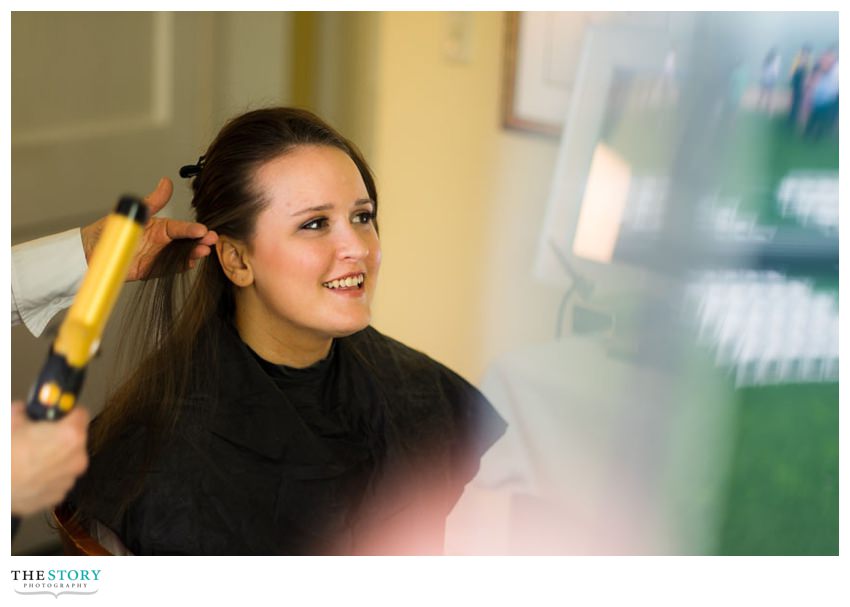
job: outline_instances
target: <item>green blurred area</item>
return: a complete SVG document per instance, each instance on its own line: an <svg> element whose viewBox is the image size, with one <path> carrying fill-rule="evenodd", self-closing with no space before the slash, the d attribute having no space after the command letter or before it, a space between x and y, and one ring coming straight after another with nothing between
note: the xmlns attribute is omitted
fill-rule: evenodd
<svg viewBox="0 0 850 607"><path fill-rule="evenodd" d="M735 201L740 211L755 214L762 225L785 226L798 224L795 218L781 216L775 197L780 181L790 173L804 171L839 171L838 132L828 133L816 140L803 138L782 114L771 115L761 112L740 110L717 121L717 138L705 143L716 146L709 159L717 164L710 172L714 175L712 189L718 195ZM627 107L615 114L608 114L602 140L622 155L636 175L667 175L679 157L688 152L678 115L674 109L632 108Z"/></svg>
<svg viewBox="0 0 850 607"><path fill-rule="evenodd" d="M786 385L744 389L737 391L735 443L717 552L730 555L838 555L838 383Z"/></svg>
<svg viewBox="0 0 850 607"><path fill-rule="evenodd" d="M724 493L720 497L721 510L715 553L725 555L838 555L838 427L839 383L808 383L745 388L734 391L731 457ZM795 218L781 216L775 197L780 180L793 171L838 171L838 136L834 131L815 141L804 139L787 121L785 116L741 110L726 118L727 136L712 141L716 146L715 191L728 200L734 200L739 211L754 214L761 225L794 226ZM603 139L623 155L637 175L661 175L670 171L680 147L673 114L643 109L639 112L621 111L610 117ZM817 291L833 293L838 298L837 266L794 278L806 281Z"/></svg>
<svg viewBox="0 0 850 607"><path fill-rule="evenodd" d="M794 384L737 390L735 443L726 499L726 509L719 537L718 553L735 555L838 555L838 425L839 383L824 384ZM794 221L780 216L773 195L782 177L793 171L838 170L838 135L828 135L816 141L804 140L790 127L782 116L747 113L738 118L733 142L724 156L724 174L728 190L756 193L743 199L764 224L782 225ZM825 267L824 274L805 276L817 291L838 293L838 274Z"/></svg>
<svg viewBox="0 0 850 607"><path fill-rule="evenodd" d="M775 201L776 190L783 177L793 172L806 171L839 171L838 134L829 134L817 140L805 139L787 124L785 117L780 115L770 117L763 113L743 112L736 119L734 125L734 135L725 147L721 162L722 186L724 193L741 196L741 209L755 213L762 225L795 225L795 218L781 216Z"/></svg>

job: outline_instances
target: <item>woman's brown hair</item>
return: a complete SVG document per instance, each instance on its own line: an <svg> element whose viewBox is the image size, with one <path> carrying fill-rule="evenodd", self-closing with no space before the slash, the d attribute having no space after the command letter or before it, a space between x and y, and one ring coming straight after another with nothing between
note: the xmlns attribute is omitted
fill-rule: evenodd
<svg viewBox="0 0 850 607"><path fill-rule="evenodd" d="M214 317L231 323L235 309L232 285L225 276L214 253L203 259L194 272L180 273L187 265L195 241L175 240L159 254L152 267L151 274L159 277L150 280L141 288L130 308L124 342L142 360L126 381L109 397L105 408L91 426L88 448L93 457L108 445L118 440L131 428L142 428L145 439L142 460L133 464L133 469L145 470L174 430L180 419L181 405L191 388L211 382L216 372ZM356 165L377 213L378 196L371 170L356 146L311 112L301 109L275 107L248 112L233 119L224 126L196 166L191 167L195 219L220 235L250 243L258 216L268 203L255 185L254 176L262 165L303 145L333 146L346 153ZM82 514L86 509L86 500L97 494L97 487L88 487L83 477L75 499ZM120 509L126 506L142 486L143 474L139 474L132 488L126 491Z"/></svg>

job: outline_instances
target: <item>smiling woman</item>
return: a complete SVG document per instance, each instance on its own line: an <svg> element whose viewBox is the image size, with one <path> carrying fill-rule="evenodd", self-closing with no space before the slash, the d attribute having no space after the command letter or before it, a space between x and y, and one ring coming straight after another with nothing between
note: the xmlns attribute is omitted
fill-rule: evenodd
<svg viewBox="0 0 850 607"><path fill-rule="evenodd" d="M347 154L335 147L307 145L298 148L263 165L256 171L255 184L264 193L266 206L259 215L251 245L223 237L220 259L226 275L241 288L236 291L236 325L242 338L262 357L271 362L293 366L306 366L326 357L334 337L342 337L365 328L369 324L371 302L376 284L381 255L379 239L373 222L375 205L355 164Z"/></svg>
<svg viewBox="0 0 850 607"><path fill-rule="evenodd" d="M313 114L302 110L273 108L246 113L227 123L197 165L181 168L181 175L193 177L195 218L221 235L215 252L182 285L169 270L183 266L191 250L175 243L159 256L154 274L164 277L150 283L134 310L137 333L125 343L142 354L139 366L91 425L91 466L68 499L79 521L93 529L109 528L133 554L431 554L443 551L445 518L478 468L480 457L504 431L504 422L479 392L450 369L369 327L370 309L381 260L377 223L378 195L370 169L356 147Z"/></svg>

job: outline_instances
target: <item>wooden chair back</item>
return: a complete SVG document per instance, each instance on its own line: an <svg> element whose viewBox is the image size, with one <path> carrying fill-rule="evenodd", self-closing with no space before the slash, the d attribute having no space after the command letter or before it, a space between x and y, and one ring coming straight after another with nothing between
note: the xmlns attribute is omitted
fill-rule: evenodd
<svg viewBox="0 0 850 607"><path fill-rule="evenodd" d="M112 556L111 552L98 543L81 524L73 519L74 510L64 502L53 510L53 518L59 533L65 555L102 556Z"/></svg>

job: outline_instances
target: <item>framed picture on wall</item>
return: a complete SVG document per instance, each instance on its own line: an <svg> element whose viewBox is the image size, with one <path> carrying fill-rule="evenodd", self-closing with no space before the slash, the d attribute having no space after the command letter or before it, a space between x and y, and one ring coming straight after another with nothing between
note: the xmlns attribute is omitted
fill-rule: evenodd
<svg viewBox="0 0 850 607"><path fill-rule="evenodd" d="M503 109L503 124L507 127L556 136L560 134L581 49L583 31L586 24L592 21L597 13L577 12L511 12L507 14Z"/></svg>
<svg viewBox="0 0 850 607"><path fill-rule="evenodd" d="M555 136L560 135L568 108L580 61L586 30L589 25L619 22L633 22L637 24L657 26L666 22L666 13L600 12L508 12L506 16L506 35L503 90L503 123L504 127Z"/></svg>

